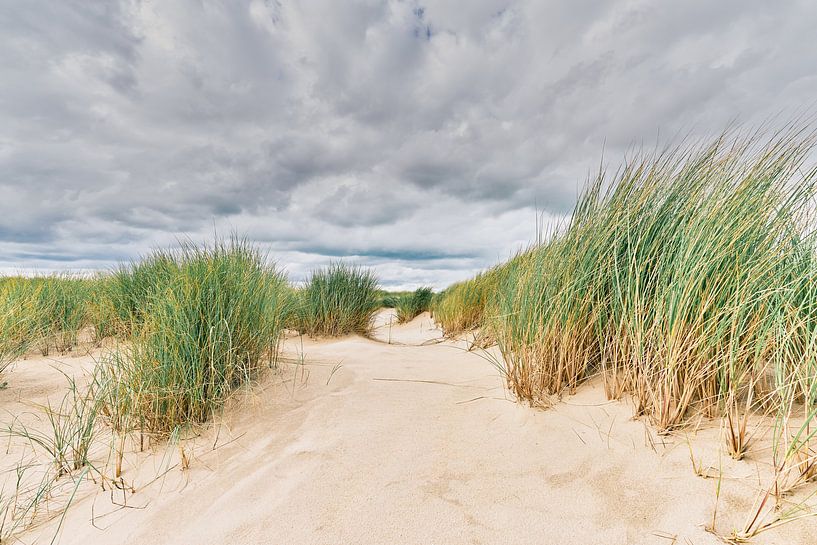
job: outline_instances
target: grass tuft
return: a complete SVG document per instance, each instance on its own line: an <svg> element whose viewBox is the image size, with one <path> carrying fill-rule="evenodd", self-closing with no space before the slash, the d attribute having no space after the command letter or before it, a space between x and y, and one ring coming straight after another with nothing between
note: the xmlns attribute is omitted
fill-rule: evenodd
<svg viewBox="0 0 817 545"><path fill-rule="evenodd" d="M48 355L52 349L64 354L77 345L79 333L88 322L87 311L90 294L89 280L56 275L36 278L11 277L0 279L0 373L16 359L36 348L44 355Z"/></svg>
<svg viewBox="0 0 817 545"><path fill-rule="evenodd" d="M133 330L131 345L107 356L103 361L100 395L105 399L105 412L117 432L137 428L167 434L178 426L207 420L235 388L252 380L272 364L289 307L288 287L283 275L265 264L264 256L245 242L235 240L228 243L217 242L212 248L185 244L177 251L156 253L144 263L120 270L115 277L121 324Z"/></svg>
<svg viewBox="0 0 817 545"><path fill-rule="evenodd" d="M404 323L410 321L420 314L429 310L433 296L433 292L431 288L427 287L422 287L410 293L400 296L397 301L395 307L397 313L398 323Z"/></svg>
<svg viewBox="0 0 817 545"><path fill-rule="evenodd" d="M380 298L378 294L378 281L374 273L361 267L340 263L334 263L325 268L318 269L312 273L306 285L298 294L298 310L295 320L295 329L311 336L339 336L354 333L369 334L373 314L380 306Z"/></svg>

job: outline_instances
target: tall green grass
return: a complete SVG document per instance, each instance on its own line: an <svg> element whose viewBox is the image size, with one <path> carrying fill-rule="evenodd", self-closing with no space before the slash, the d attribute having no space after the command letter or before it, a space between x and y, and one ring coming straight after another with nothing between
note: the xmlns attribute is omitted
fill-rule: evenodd
<svg viewBox="0 0 817 545"><path fill-rule="evenodd" d="M431 304L431 312L434 319L448 335L455 335L472 330L483 325L487 306L494 291L495 287L492 276L488 272L479 274L475 278L454 284L445 289L434 297Z"/></svg>
<svg viewBox="0 0 817 545"><path fill-rule="evenodd" d="M497 308L490 322L502 352L510 385L520 398L546 404L550 396L571 389L594 373L601 372L609 397L632 394L639 414L647 415L661 430L680 426L692 412L718 413L752 393L754 406L784 406L793 395L809 412L817 399L817 270L812 210L817 174L804 163L813 146L812 136L789 132L767 141L726 135L709 144L684 147L632 159L614 174L601 173L586 188L564 232L536 248L526 260L510 265L496 294Z"/></svg>
<svg viewBox="0 0 817 545"><path fill-rule="evenodd" d="M0 283L0 371L29 350L37 349L45 356L53 350L64 353L76 346L80 330L88 323L87 308L90 295L90 285L89 280L60 275L33 278L15 277L4 278Z"/></svg>
<svg viewBox="0 0 817 545"><path fill-rule="evenodd" d="M0 372L7 368L12 362L27 352L32 344L36 340L37 322L36 311L37 291L30 280L22 278L4 278L0 284Z"/></svg>
<svg viewBox="0 0 817 545"><path fill-rule="evenodd" d="M94 340L98 342L106 338L121 336L125 333L126 328L122 327L112 295L113 275L106 273L100 273L90 280L88 289L89 293L86 309L88 324L93 327Z"/></svg>
<svg viewBox="0 0 817 545"><path fill-rule="evenodd" d="M433 292L431 288L427 287L421 287L413 292L400 296L397 301L395 306L398 322L403 323L410 321L420 314L429 310L433 296Z"/></svg>
<svg viewBox="0 0 817 545"><path fill-rule="evenodd" d="M36 316L40 351L46 356L52 347L62 354L78 344L78 333L88 322L87 307L90 294L90 283L87 279L73 278L63 275L38 278L32 280L38 289Z"/></svg>
<svg viewBox="0 0 817 545"><path fill-rule="evenodd" d="M137 427L159 433L168 433L178 426L207 420L236 387L251 381L272 364L290 305L289 290L284 276L273 267L267 266L263 255L241 240L207 247L185 244L178 251L158 251L143 262L119 270L114 277L114 297L120 298L117 302L121 324L133 332L130 345L105 357L100 395L106 398L105 412L115 427L121 431Z"/></svg>
<svg viewBox="0 0 817 545"><path fill-rule="evenodd" d="M522 265L529 257L529 251L518 252L507 262L477 274L474 278L453 284L433 297L430 306L430 310L434 319L447 335L456 335L480 328L487 329L492 317L498 312L497 303L497 293L513 269Z"/></svg>
<svg viewBox="0 0 817 545"><path fill-rule="evenodd" d="M187 259L189 256L166 251L156 251L131 264L120 266L101 281L100 287L106 307L100 310L100 319L104 321L107 331L116 335L127 336L133 334L144 322L151 307L148 303L154 299L158 290L171 283L177 277L181 260ZM182 249L182 254L194 253L195 249L187 245Z"/></svg>
<svg viewBox="0 0 817 545"><path fill-rule="evenodd" d="M312 336L339 336L353 333L366 334L370 331L373 314L380 306L380 297L378 293L378 280L372 271L343 263L333 263L327 267L316 270L312 273L306 285L298 294L298 309L294 325L295 329Z"/></svg>
<svg viewBox="0 0 817 545"><path fill-rule="evenodd" d="M386 308L396 308L397 305L401 297L411 294L413 292L407 291L388 291L380 289L378 291L379 301L379 307Z"/></svg>

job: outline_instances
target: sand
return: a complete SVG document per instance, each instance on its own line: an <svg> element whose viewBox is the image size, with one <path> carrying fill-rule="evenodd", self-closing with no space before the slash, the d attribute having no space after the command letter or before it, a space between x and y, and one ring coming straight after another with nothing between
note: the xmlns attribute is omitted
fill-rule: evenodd
<svg viewBox="0 0 817 545"><path fill-rule="evenodd" d="M378 315L375 340L358 337L316 341L291 336L285 344L286 362L260 384L236 396L218 419L181 445L158 443L128 458L124 477L133 493L89 483L83 485L59 529L59 544L191 544L214 543L247 544L467 544L508 543L513 544L722 543L706 526L711 523L718 479L696 476L689 454L711 475L723 474L716 529L724 535L745 522L769 472L769 456L761 443L740 463L720 455L719 423L702 421L698 430L661 437L633 415L627 402L608 402L598 381L591 382L546 411L513 402L489 356L466 348L468 343L444 341L426 313L407 325L390 325L390 312ZM6 376L10 387L0 392L0 410L5 416L31 411L30 404L59 394L65 381L48 363L79 374L94 365L92 356L22 360ZM809 544L817 542L817 518L799 520L760 534L754 543ZM19 536L24 543L50 543L59 525L54 518ZM19 446L9 448L2 465L7 468ZM183 470L181 448L190 466Z"/></svg>

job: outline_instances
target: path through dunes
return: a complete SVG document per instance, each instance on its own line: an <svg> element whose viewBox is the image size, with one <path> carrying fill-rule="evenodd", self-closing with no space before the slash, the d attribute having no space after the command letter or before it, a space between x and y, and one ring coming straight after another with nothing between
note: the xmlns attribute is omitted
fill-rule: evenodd
<svg viewBox="0 0 817 545"><path fill-rule="evenodd" d="M284 372L230 406L223 417L189 445L190 469L182 472L177 466L127 498L128 508L119 508L122 496L97 490L71 506L61 532L60 543L197 544L205 543L366 544L552 543L556 544L673 543L720 543L703 528L711 520L716 480L695 476L684 437L660 438L632 417L632 409L624 403L607 402L599 385L589 384L548 411L528 408L509 400L497 370L484 358L452 342L427 342L440 337L426 314L403 326L392 325L389 345L389 313L378 315L376 340L353 337L327 341L308 341L290 337L285 350L292 361ZM723 462L725 476L718 526L725 531L744 522L758 490L755 466L765 457L758 455L758 462ZM793 523L760 535L756 543L811 543L817 529L812 519ZM177 451L161 448L135 462L125 474L146 484ZM717 463L718 430L712 427L691 439L695 455L706 463ZM57 524L53 521L23 536L23 542L49 542Z"/></svg>

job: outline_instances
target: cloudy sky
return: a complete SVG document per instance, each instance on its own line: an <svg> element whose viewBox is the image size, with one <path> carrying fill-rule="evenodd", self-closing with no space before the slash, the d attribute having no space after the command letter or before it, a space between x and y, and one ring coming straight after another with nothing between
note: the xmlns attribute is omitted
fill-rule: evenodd
<svg viewBox="0 0 817 545"><path fill-rule="evenodd" d="M5 0L0 7L0 269L6 271L105 268L186 236L199 241L236 231L260 243L297 280L313 267L341 257L374 266L388 286L445 285L499 261L535 237L537 210L547 224L568 216L587 173L604 158L614 166L632 145L654 145L680 133L703 137L720 132L731 122L754 123L811 109L817 92L817 52L812 39L817 22L817 2L724 0L650 1L338 0L154 0L115 2Z"/></svg>

